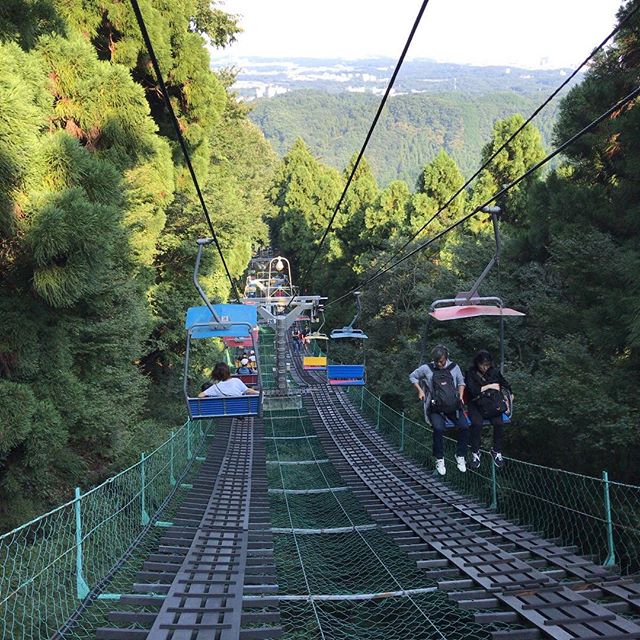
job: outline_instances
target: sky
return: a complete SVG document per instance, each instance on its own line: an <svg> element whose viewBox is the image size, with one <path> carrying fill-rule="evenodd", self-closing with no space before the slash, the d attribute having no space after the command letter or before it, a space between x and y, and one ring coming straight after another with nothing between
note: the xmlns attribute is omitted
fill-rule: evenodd
<svg viewBox="0 0 640 640"><path fill-rule="evenodd" d="M505 65L532 68L575 67L602 41L615 25L615 15L623 0L430 0L406 58L431 58L441 62L481 65ZM423 0L224 0L217 3L224 11L240 15L240 23L244 31L228 50L214 53L214 63L236 63L247 57L321 57L354 59L380 56L395 59L399 58Z"/></svg>

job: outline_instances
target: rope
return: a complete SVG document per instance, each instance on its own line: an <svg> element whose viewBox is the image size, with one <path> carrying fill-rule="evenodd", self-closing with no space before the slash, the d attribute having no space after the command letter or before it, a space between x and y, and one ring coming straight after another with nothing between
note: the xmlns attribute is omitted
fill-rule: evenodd
<svg viewBox="0 0 640 640"><path fill-rule="evenodd" d="M619 109L625 106L640 94L640 85L587 125L581 130L575 134L533 166L463 217L429 239L389 266L370 277L364 282L353 288L335 300L329 302L327 306L341 301L357 290L364 288L416 254L433 244L438 240L476 215L485 207L504 196L512 189L559 154L565 149L597 126L606 118Z"/></svg>
<svg viewBox="0 0 640 640"><path fill-rule="evenodd" d="M378 268L374 275L382 271L393 259L399 255L444 211L449 207L452 203L495 159L537 116L578 74L591 60L620 30L633 16L640 8L639 3L618 24L591 52L580 64L531 114L523 123L476 171L417 231ZM358 285L344 295L355 292L362 285Z"/></svg>
<svg viewBox="0 0 640 640"><path fill-rule="evenodd" d="M178 140L201 206L213 240L231 286L231 290L237 301L240 302L240 296L225 259L212 222L187 149L177 118L173 109L165 83L141 12L137 0L130 0L134 12L157 78L176 136Z"/></svg>
<svg viewBox="0 0 640 640"><path fill-rule="evenodd" d="M310 263L301 279L300 292L303 293L307 278L331 228L363 156L392 88L420 22L429 0L423 0L422 4L403 49L371 125L361 149L337 204Z"/></svg>

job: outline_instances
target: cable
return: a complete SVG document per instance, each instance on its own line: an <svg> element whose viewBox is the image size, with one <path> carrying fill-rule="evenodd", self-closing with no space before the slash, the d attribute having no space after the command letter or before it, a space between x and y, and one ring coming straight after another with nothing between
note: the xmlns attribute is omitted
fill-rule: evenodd
<svg viewBox="0 0 640 640"><path fill-rule="evenodd" d="M182 135L178 121L172 106L166 86L142 15L137 0L130 0L135 15L162 92L164 100L190 174L215 245L231 285L231 290L237 301L240 302L240 296L225 259L211 220L205 201L192 165L185 141Z"/></svg>
<svg viewBox="0 0 640 640"><path fill-rule="evenodd" d="M487 206L507 193L525 179L552 159L577 140L594 128L610 115L628 103L640 94L640 85L631 92L617 102L605 112L599 116L541 160L510 183L506 185L492 196L469 213L408 253L403 257L381 271L373 275L364 282L326 305L329 306L346 298L354 291L365 287L377 279L414 255L429 246L454 229L460 226Z"/></svg>
<svg viewBox="0 0 640 640"><path fill-rule="evenodd" d="M349 177L328 224L312 258L301 280L300 291L302 294L308 276L314 263L317 258L327 236L330 231L334 221L340 208L369 142L400 69L429 0L423 0L422 4L396 66L366 137Z"/></svg>
<svg viewBox="0 0 640 640"><path fill-rule="evenodd" d="M607 36L582 62L548 97L540 106L536 108L530 116L487 160L447 201L440 209L397 250L379 267L378 271L382 270L396 257L400 254L430 225L432 221L440 215L479 175L524 129L568 84L583 68L611 39L640 8L640 3L620 21L620 22Z"/></svg>

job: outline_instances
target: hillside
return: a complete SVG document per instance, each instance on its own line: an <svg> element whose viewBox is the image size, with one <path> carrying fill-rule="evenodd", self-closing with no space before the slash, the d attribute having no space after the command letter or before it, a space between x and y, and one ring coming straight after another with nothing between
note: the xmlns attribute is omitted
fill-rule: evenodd
<svg viewBox="0 0 640 640"><path fill-rule="evenodd" d="M413 186L420 171L443 148L453 157L465 176L470 176L478 165L481 149L490 137L495 121L516 113L528 116L542 100L540 94L494 93L489 94L452 92L447 93L401 95L391 97L374 133L366 154L376 177L382 186L395 179L403 179ZM262 130L277 152L282 156L299 136L304 139L314 155L329 165L343 170L351 156L360 149L381 98L371 94L344 93L332 94L315 90L302 90L256 101L250 117ZM545 146L550 146L552 128L557 108L553 103L534 122L542 132Z"/></svg>

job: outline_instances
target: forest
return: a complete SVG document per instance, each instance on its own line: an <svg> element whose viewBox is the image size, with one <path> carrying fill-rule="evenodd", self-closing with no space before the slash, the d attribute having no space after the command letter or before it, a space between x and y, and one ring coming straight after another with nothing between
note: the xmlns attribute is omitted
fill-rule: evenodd
<svg viewBox="0 0 640 640"><path fill-rule="evenodd" d="M116 1L11 0L0 9L0 455L0 526L9 529L67 499L74 485L88 487L138 458L186 420L181 392L185 309L198 298L191 281L197 238L210 235L163 104L155 76L130 5ZM228 88L234 77L210 72L209 42L215 50L232 42L240 29L234 17L203 0L187 0L176 3L140 2L141 8L188 148L232 275L237 279L243 274L255 243L265 243L269 234L262 215L270 209L266 196L277 158ZM230 287L221 264L212 258L204 265L204 279L213 298L227 299Z"/></svg>
<svg viewBox="0 0 640 640"><path fill-rule="evenodd" d="M413 188L425 164L434 160L440 150L444 149L456 163L465 177L469 177L479 165L483 146L490 137L493 123L515 113L530 114L560 82L560 77L547 92L518 93L504 90L426 93L391 96L376 127L376 131L367 149L367 158L373 174L381 186L385 187L393 180L402 179ZM258 100L250 114L250 119L258 125L279 155L284 155L298 138L303 139L313 154L331 167L344 168L355 150L362 144L380 102L380 96L356 93L329 93L318 90L296 90L284 95ZM557 99L541 112L537 120L545 144L550 144L558 103Z"/></svg>
<svg viewBox="0 0 640 640"><path fill-rule="evenodd" d="M507 455L542 464L598 476L606 468L616 480L638 483L640 408L637 387L640 376L640 190L639 106L637 97L568 147L554 169L537 171L510 191L501 203L502 260L480 290L484 295L500 295L508 305L525 312L527 317L506 322L506 375L515 389L517 419L507 434ZM327 240L309 273L309 289L328 295L327 326L339 326L353 315L351 298L332 306L331 302L364 281L427 222L427 228L405 251L431 238L525 172L548 153L538 128L528 124L463 193L437 217L433 217L465 183L460 167L445 149L423 167L415 188L399 179L380 187L367 160L360 163ZM368 387L390 405L420 420L421 409L407 375L420 363L423 353L422 341L430 302L469 290L494 252L490 219L479 215L364 288L362 327L368 335ZM274 226L279 247L294 258L299 273L306 273L328 220L327 215L339 197L356 158L341 172L318 160L302 139L297 140L279 167L270 195L278 211ZM618 32L614 44L597 55L584 80L561 101L551 143L554 147L563 143L633 90L640 82L640 22L636 13ZM444 341L455 359L465 368L476 351L484 347L496 354L498 347L497 323L489 319L442 324L430 334L431 345ZM525 120L519 113L497 120L480 154L486 161ZM619 20L636 7L633 1L620 11Z"/></svg>
<svg viewBox="0 0 640 640"><path fill-rule="evenodd" d="M209 234L130 6L115 0L10 0L0 11L0 525L7 530L67 499L73 486L88 487L133 461L186 419L181 392L185 308L197 302L191 279L197 238ZM608 468L612 479L638 483L640 402L636 388L640 375L640 181L640 107L635 99L567 149L558 165L522 181L502 202L503 259L481 291L498 294L527 316L507 324L507 375L517 395L517 422L507 435L506 455L593 475ZM346 166L341 170L300 137L289 144L281 161L231 89L233 72L211 72L209 57L241 36L236 18L204 0L161 3L139 2L232 277L240 281L254 247L272 244L292 260L298 276L307 270L353 165L360 139L348 140L339 125L331 134ZM496 114L486 103L469 109L480 151L476 161L456 155L458 140L449 140L434 114L409 101L397 110L416 108L413 127L400 145L398 136L382 130L358 170L304 288L335 299L373 273L462 186L470 167L487 158L524 121L514 97L513 108ZM469 287L493 253L489 220L476 217L363 290L363 326L369 334L369 386L389 404L419 417L419 407L406 375L418 364L429 303ZM433 220L416 242L424 241L498 191L636 87L640 80L640 22L636 14L557 107L557 121L546 145L538 127L528 126L454 203ZM496 324L482 321L438 328L432 340L447 343L454 358L465 365L478 348L496 349ZM204 264L204 282L213 300L229 300L231 288L219 259ZM404 168L377 175L372 169L376 143ZM350 299L327 307L327 327L339 324L353 315ZM328 115L318 137L326 145L335 121ZM428 151L432 157L413 177L409 165ZM621 10L621 19L638 1Z"/></svg>

